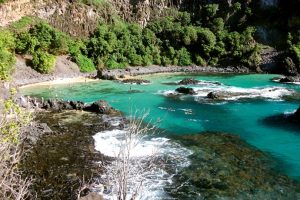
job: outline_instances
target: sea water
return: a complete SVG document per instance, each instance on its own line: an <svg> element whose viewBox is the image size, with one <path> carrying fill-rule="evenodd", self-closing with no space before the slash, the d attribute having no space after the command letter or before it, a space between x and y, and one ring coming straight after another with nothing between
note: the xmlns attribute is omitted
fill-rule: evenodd
<svg viewBox="0 0 300 200"><path fill-rule="evenodd" d="M119 82L102 80L94 82L46 86L24 87L21 92L27 95L48 98L59 98L67 100L78 100L86 102L91 102L101 99L107 100L113 107L121 111L128 116L137 110L144 112L150 112L149 117L145 120L159 121L159 127L164 133L166 137L172 135L195 134L207 131L211 131L224 132L238 135L248 143L263 151L268 153L278 160L279 165L278 170L299 181L300 179L300 133L299 129L286 125L282 126L275 122L268 120L269 117L284 113L292 113L299 107L300 101L293 99L286 99L285 97L291 95L296 95L300 90L300 85L284 84L276 83L269 80L276 75L207 75L161 74L157 75L148 75L141 78L150 80L152 84L140 85L123 84ZM197 94L193 95L171 97L167 94L173 94L178 85L174 84L184 78L193 78L203 81L199 84L189 86L193 87ZM226 92L233 95L220 101L211 101L204 97L211 91L218 92ZM97 135L102 141L106 139Z"/></svg>

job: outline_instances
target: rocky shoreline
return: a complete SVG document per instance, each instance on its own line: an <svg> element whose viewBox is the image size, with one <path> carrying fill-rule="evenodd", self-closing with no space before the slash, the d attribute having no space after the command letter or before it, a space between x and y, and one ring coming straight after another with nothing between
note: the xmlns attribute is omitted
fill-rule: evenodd
<svg viewBox="0 0 300 200"><path fill-rule="evenodd" d="M98 77L102 79L111 80L115 80L121 78L121 79L130 76L146 75L150 74L163 73L178 73L176 72L183 73L223 73L221 74L231 73L242 74L255 73L251 71L246 67L213 67L191 66L164 66L166 67L160 66L150 66L148 67L129 67L125 69L102 70L101 72L98 72Z"/></svg>
<svg viewBox="0 0 300 200"><path fill-rule="evenodd" d="M94 149L94 141L92 137L95 133L116 128L112 123L116 119L120 121L118 128L123 128L125 121L121 113L110 106L106 101L100 100L90 104L86 104L79 101L66 101L55 99L51 99L44 101L40 99L28 97L22 99L18 99L18 103L22 106L34 110L34 118L30 125L23 128L23 148L25 153L21 165L24 175L29 176L33 178L33 184L31 189L42 199L77 199L77 195L84 196L89 192L88 188L78 194L79 189L87 182L91 181L101 173L102 169L98 162L105 162L110 160ZM101 198L98 194L97 198Z"/></svg>

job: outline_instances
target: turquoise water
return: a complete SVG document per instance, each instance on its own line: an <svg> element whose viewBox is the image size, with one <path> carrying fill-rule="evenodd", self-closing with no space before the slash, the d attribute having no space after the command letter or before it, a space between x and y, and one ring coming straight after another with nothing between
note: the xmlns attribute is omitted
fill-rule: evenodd
<svg viewBox="0 0 300 200"><path fill-rule="evenodd" d="M225 91L230 90L240 90L253 92L252 89L257 90L264 88L288 89L295 92L300 92L300 85L286 85L275 83L269 80L275 75L176 75L163 74L159 75L155 75L143 76L144 79L151 80L152 84L146 85L128 85L111 81L104 81L50 86L39 86L23 88L22 93L28 95L49 98L57 97L67 100L80 100L86 102L92 102L99 99L107 100L113 107L129 115L136 110L143 110L150 111L151 120L160 120L159 126L167 135L198 133L205 131L215 131L226 132L240 135L242 139L261 150L269 153L279 161L279 169L283 172L297 180L300 180L300 133L299 129L276 123L267 123L265 119L268 117L296 110L300 104L300 100L287 101L281 98L268 98L269 95L265 95L270 89L263 90L261 93L262 97L231 100L218 102L198 101L193 97L171 98L163 95L166 90L174 91L179 85L164 84L170 82L175 82L187 77L192 77L199 80L213 81L217 81L223 84L222 86L209 86L210 89L220 88ZM193 86L201 91L205 86ZM277 92L269 94L273 97Z"/></svg>

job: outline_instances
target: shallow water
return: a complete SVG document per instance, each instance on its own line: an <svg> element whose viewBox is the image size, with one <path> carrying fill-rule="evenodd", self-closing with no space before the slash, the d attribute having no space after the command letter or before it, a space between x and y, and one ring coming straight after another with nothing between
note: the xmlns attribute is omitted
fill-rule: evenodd
<svg viewBox="0 0 300 200"><path fill-rule="evenodd" d="M300 177L300 133L299 129L285 125L281 126L275 122L266 120L267 117L273 116L278 114L292 112L298 108L300 100L288 100L283 96L300 92L300 85L284 84L276 83L269 80L276 75L175 75L163 74L145 76L143 78L151 81L153 84L145 85L128 85L116 82L108 81L103 81L87 83L80 83L64 85L28 87L21 90L23 94L47 98L60 98L68 100L80 100L86 102L91 102L100 99L106 99L114 108L122 110L127 116L137 109L142 110L150 110L150 115L152 120L161 120L159 127L165 131L164 135L179 135L209 131L227 132L240 135L242 139L261 150L269 153L279 161L278 170L299 181ZM166 97L166 92L173 91L180 86L165 83L173 83L187 77L192 77L199 80L208 81L216 81L222 84L220 86L209 82L207 84L191 86L197 90L197 95L174 98ZM203 97L210 91L226 91L234 94L241 93L239 98L232 98L217 102L213 101L208 101Z"/></svg>

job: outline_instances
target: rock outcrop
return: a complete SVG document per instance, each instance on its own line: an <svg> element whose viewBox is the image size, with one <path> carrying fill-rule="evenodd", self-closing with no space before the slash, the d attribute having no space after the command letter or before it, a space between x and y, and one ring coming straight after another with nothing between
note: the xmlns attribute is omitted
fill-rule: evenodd
<svg viewBox="0 0 300 200"><path fill-rule="evenodd" d="M196 93L193 88L180 87L175 90L175 91L182 94L192 95L196 94Z"/></svg>
<svg viewBox="0 0 300 200"><path fill-rule="evenodd" d="M186 78L178 82L178 84L183 85L195 85L199 83L200 81L197 80L192 78Z"/></svg>
<svg viewBox="0 0 300 200"><path fill-rule="evenodd" d="M50 99L45 101L42 99L28 97L24 97L22 96L17 99L17 103L21 106L25 108L38 109L43 109L53 111L74 110L80 110L92 112L100 114L112 114L118 112L110 106L107 102L103 100L99 100L90 104L87 104L83 102L79 101L66 101L58 99Z"/></svg>
<svg viewBox="0 0 300 200"><path fill-rule="evenodd" d="M299 123L300 123L300 107L299 107L294 114L292 114L289 118L293 121Z"/></svg>

